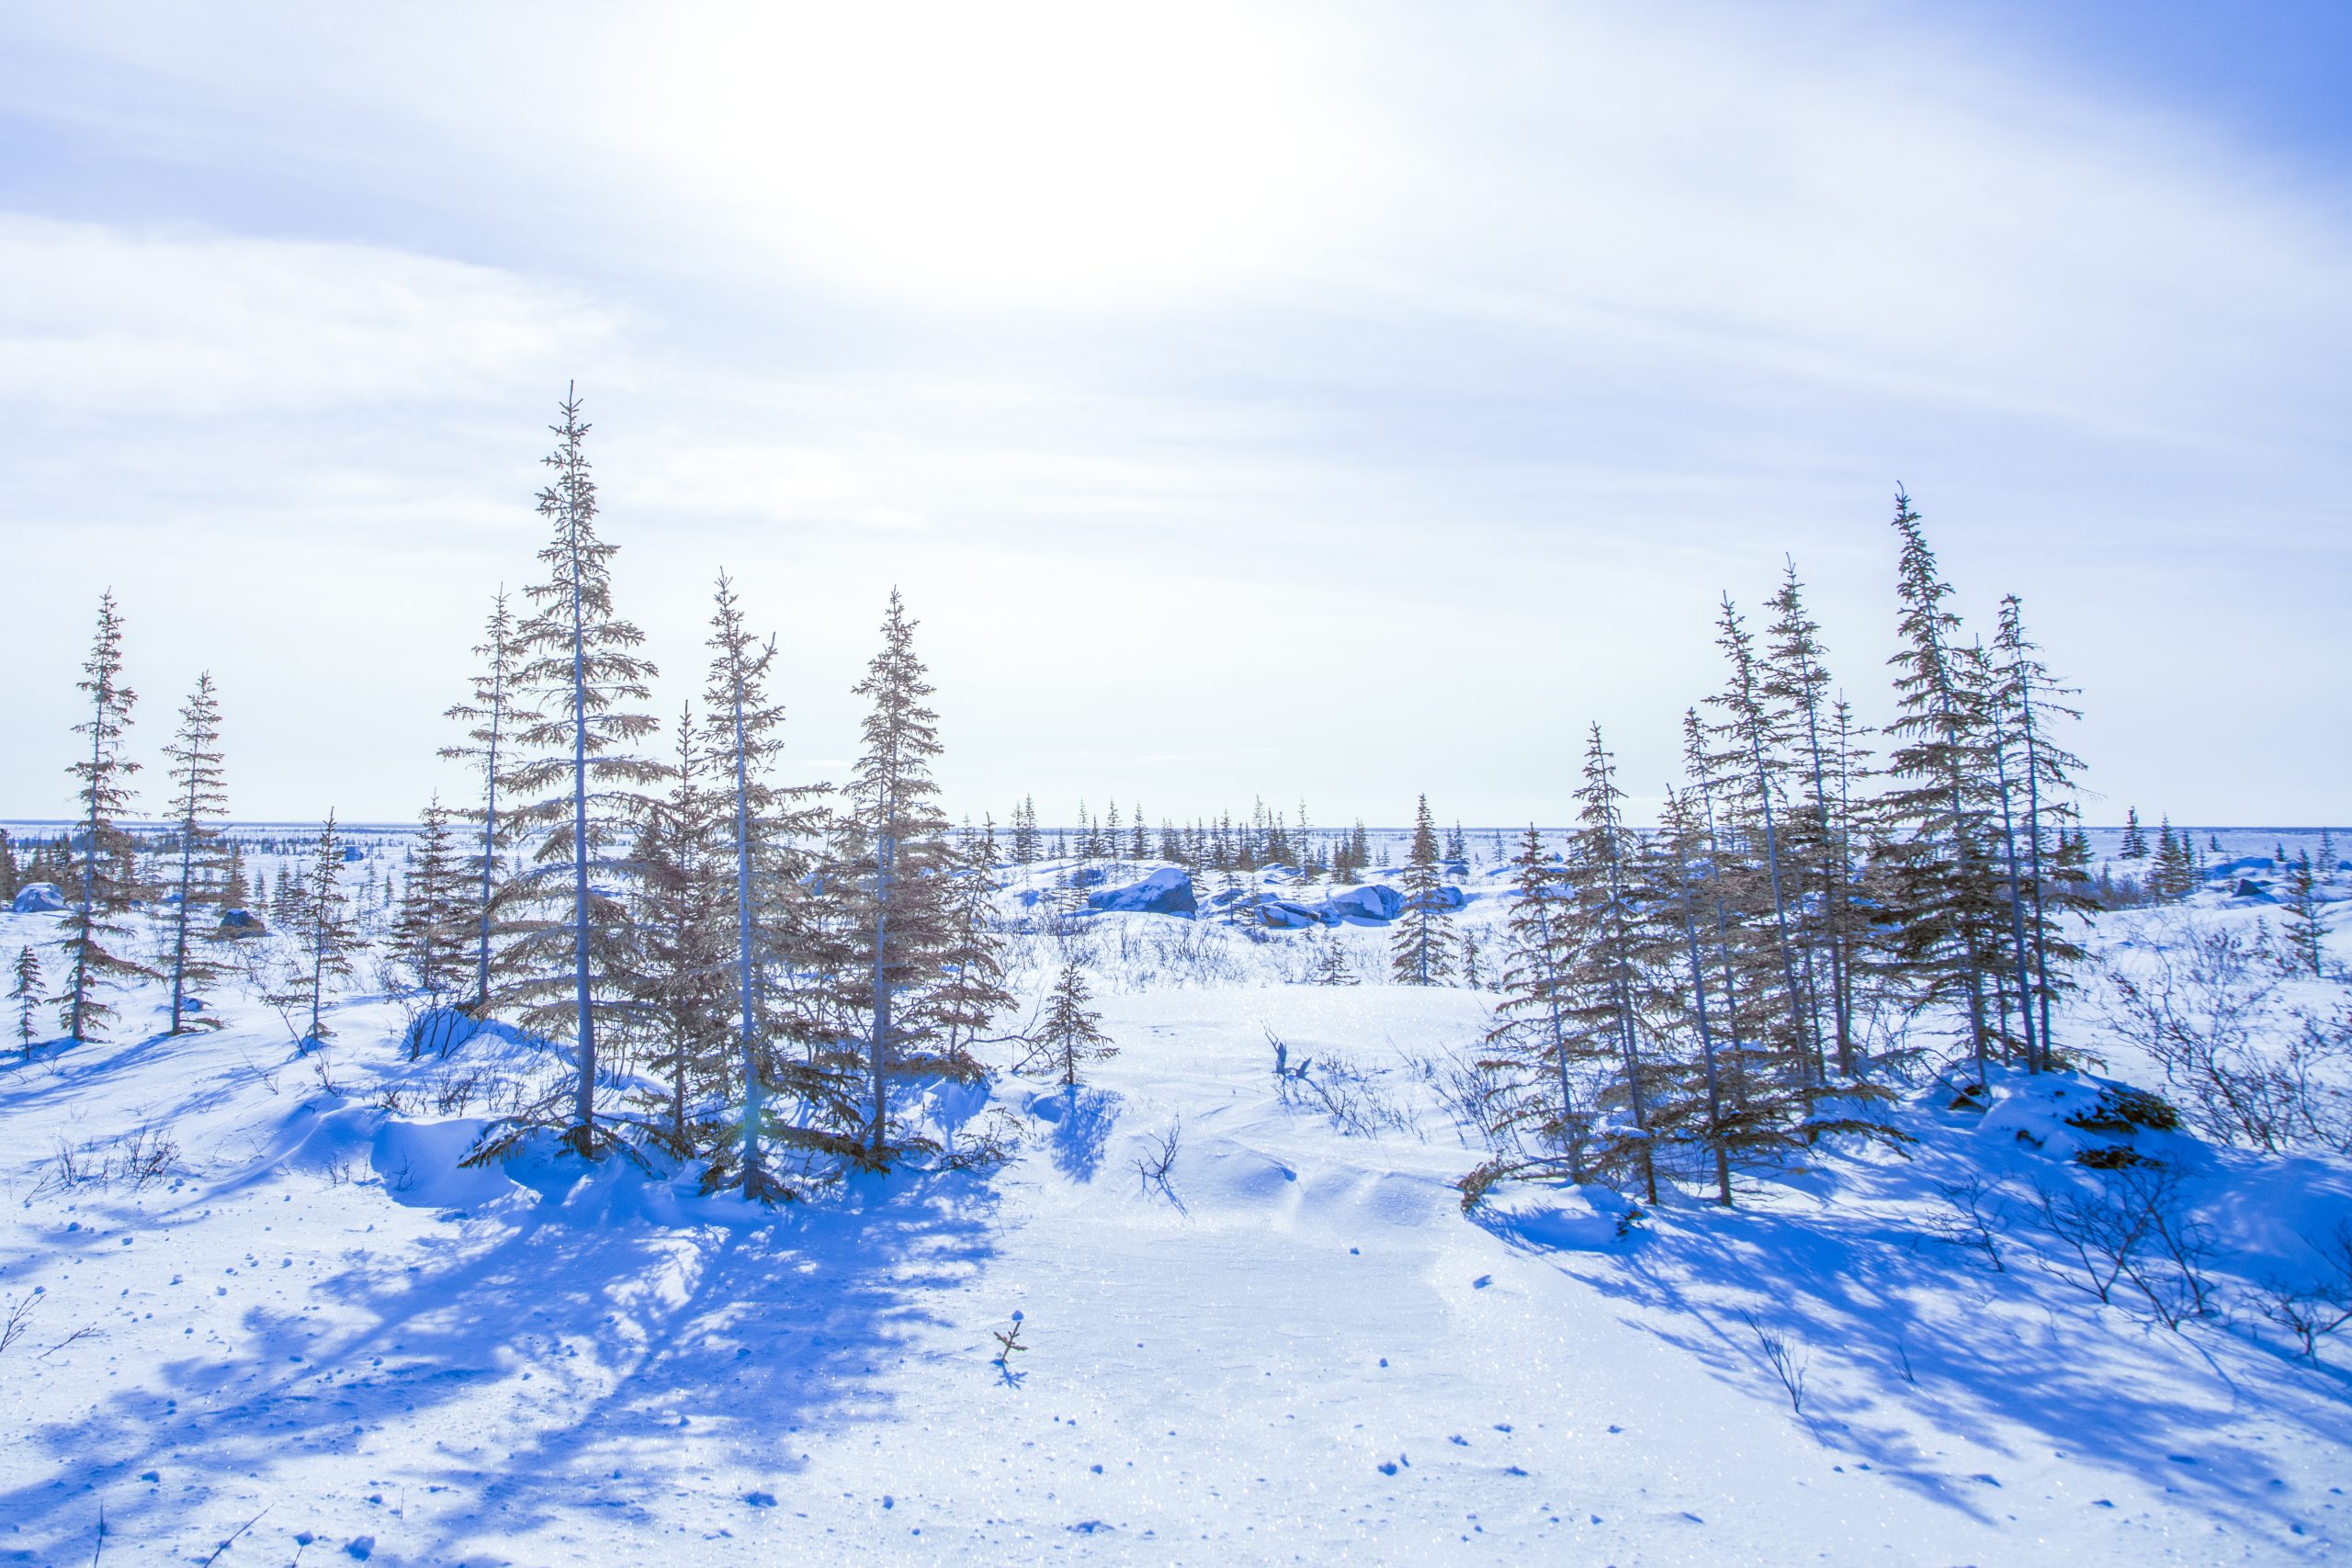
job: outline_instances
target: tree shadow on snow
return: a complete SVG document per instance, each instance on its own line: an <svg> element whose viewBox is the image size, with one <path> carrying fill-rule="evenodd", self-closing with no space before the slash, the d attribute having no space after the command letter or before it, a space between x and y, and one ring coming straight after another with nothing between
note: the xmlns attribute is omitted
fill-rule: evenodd
<svg viewBox="0 0 2352 1568"><path fill-rule="evenodd" d="M2256 1384L2320 1375L2257 1348L2229 1342L2234 1377L2206 1348L2222 1331L2197 1326L2185 1336L2146 1326L2048 1276L2018 1249L2002 1274L1916 1232L1859 1213L1786 1215L1753 1211L1679 1213L1673 1238L1619 1259L1556 1255L1556 1264L1589 1286L1642 1309L1631 1324L1693 1354L1724 1380L1763 1398L1783 1395L1762 1357L1758 1329L1784 1336L1810 1364L1803 1419L1823 1441L1858 1452L1876 1472L1990 1526L2007 1519L1998 1476L1946 1472L1923 1450L1942 1433L2038 1464L2053 1450L2188 1498L2209 1517L2281 1531L2309 1508L2291 1509L2262 1450L2214 1439L2215 1420L2256 1406L2330 1448L2352 1443L2352 1411L2312 1400L2267 1401Z"/></svg>
<svg viewBox="0 0 2352 1568"><path fill-rule="evenodd" d="M1032 1113L1049 1122L1052 1130L1047 1141L1055 1168L1077 1181L1091 1181L1099 1171L1121 1107L1121 1097L1110 1090L1081 1087L1067 1089L1037 1097L1032 1107Z"/></svg>
<svg viewBox="0 0 2352 1568"><path fill-rule="evenodd" d="M673 1228L589 1212L581 1193L632 1179L604 1170L508 1220L474 1225L396 1254L348 1253L349 1266L313 1287L311 1298L359 1310L361 1322L323 1327L297 1312L249 1311L232 1352L168 1363L155 1385L110 1393L93 1407L21 1430L19 1456L45 1455L51 1474L0 1489L0 1517L63 1542L89 1539L93 1488L105 1499L110 1540L217 1543L217 1510L190 1505L210 1485L277 1498L272 1524L299 1529L311 1499L273 1485L272 1474L289 1460L376 1450L389 1427L408 1445L378 1461L405 1486L406 1520L382 1519L388 1557L437 1564L509 1561L500 1543L560 1517L619 1525L646 1518L645 1502L684 1492L740 1498L745 1488L709 1479L714 1463L755 1474L765 1492L785 1500L813 1436L888 1413L881 1382L933 1322L919 1297L968 1278L988 1258L989 1184L971 1173L865 1179L827 1206L781 1210L765 1222ZM164 1471L168 1483L148 1488L133 1478Z"/></svg>

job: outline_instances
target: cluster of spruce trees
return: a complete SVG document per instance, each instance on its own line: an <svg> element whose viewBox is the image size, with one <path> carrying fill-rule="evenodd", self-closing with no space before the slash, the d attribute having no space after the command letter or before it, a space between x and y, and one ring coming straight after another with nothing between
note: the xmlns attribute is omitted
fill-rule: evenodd
<svg viewBox="0 0 2352 1568"><path fill-rule="evenodd" d="M17 955L11 993L21 1045L29 1054L36 1039L33 1012L42 1000L54 1002L62 1036L74 1043L99 1038L117 1017L106 997L123 983L162 979L169 990L169 1032L174 1034L220 1027L205 998L230 971L220 946L241 933L220 923L222 911L243 907L249 895L241 852L220 830L226 810L220 697L209 672L199 675L163 754L169 766L165 800L171 829L145 843L127 827L141 766L126 750L138 695L124 681L123 619L110 592L101 597L96 634L78 688L86 698L88 717L74 728L83 743L71 767L81 810L74 834L36 845L25 874L6 852L7 881L55 881L66 897L66 911L55 955L62 974L46 976L37 951L28 946ZM157 900L164 911L161 963L147 963L130 953L132 910Z"/></svg>
<svg viewBox="0 0 2352 1568"><path fill-rule="evenodd" d="M1896 718L1880 734L1868 733L1837 689L1792 565L1774 595L1761 637L1727 596L1715 624L1725 686L1681 718L1683 777L1668 790L1655 830L1628 829L1617 766L1597 725L1588 736L1575 827L1559 854L1531 827L1518 858L1501 1004L1487 1057L1492 1124L1503 1151L1464 1180L1472 1199L1501 1179L1537 1175L1628 1183L1656 1197L1662 1173L1702 1182L1728 1204L1736 1166L1781 1156L1833 1132L1894 1137L1871 1107L1886 1094L1872 1068L1924 1017L1950 1021L1962 1047L1962 1093L1976 1094L1995 1060L2040 1070L2061 1063L2051 1011L2080 954L2064 919L2091 909L2087 841L2079 826L2072 778L2079 765L2052 732L2076 715L2027 635L2018 599L2003 599L1991 645L1965 635L1909 497L1897 492L1899 652L1893 660Z"/></svg>
<svg viewBox="0 0 2352 1568"><path fill-rule="evenodd" d="M429 806L408 869L394 944L417 992L479 1018L498 1018L571 1053L562 1092L513 1118L475 1154L496 1158L540 1127L591 1158L654 1146L705 1162L707 1184L773 1201L847 1168L882 1168L938 1148L912 1111L916 1089L985 1076L973 1047L1007 996L985 873L938 807L933 768L941 748L911 622L894 591L882 626L882 645L855 690L868 704L855 772L840 788L778 782L785 713L773 690L775 646L754 635L733 581L717 580L701 705L686 705L667 732L647 706L655 669L613 598L614 546L602 539L579 400L567 396L538 509L552 529L523 604L494 600L469 698L448 710L464 732L443 754L466 765L475 783L463 807Z"/></svg>
<svg viewBox="0 0 2352 1568"><path fill-rule="evenodd" d="M1342 885L1356 882L1374 862L1368 832L1360 818L1351 829L1319 830L1311 827L1306 802L1300 801L1295 820L1257 800L1248 818L1236 818L1229 811L1183 823L1164 818L1154 834L1139 804L1125 819L1115 800L1097 818L1080 801L1074 828L1041 828L1032 796L1025 796L1012 810L1001 847L992 819L978 833L989 863L1027 866L1049 860L1073 859L1113 863L1159 861L1182 866L1194 875L1243 874L1275 866L1291 868L1308 883L1328 876Z"/></svg>

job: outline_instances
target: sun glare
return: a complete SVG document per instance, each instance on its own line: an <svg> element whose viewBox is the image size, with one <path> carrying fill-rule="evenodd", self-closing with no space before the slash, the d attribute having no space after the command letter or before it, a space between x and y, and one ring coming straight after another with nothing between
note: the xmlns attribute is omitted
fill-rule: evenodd
<svg viewBox="0 0 2352 1568"><path fill-rule="evenodd" d="M855 287L971 303L1106 303L1148 291L1215 289L1246 273L1282 265L1291 237L1329 195L1317 114L1284 38L1243 14L1192 11L1181 19L1087 6L1006 10L994 7L865 7L752 18L728 32L682 24L662 40L657 136L666 160L701 191L717 185L749 241Z"/></svg>

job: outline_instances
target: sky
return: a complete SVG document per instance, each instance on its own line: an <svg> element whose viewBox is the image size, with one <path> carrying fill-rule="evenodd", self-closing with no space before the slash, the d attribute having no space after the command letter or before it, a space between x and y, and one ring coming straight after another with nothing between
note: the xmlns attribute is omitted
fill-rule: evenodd
<svg viewBox="0 0 2352 1568"><path fill-rule="evenodd" d="M220 688L236 816L394 820L465 782L437 761L492 592L533 581L547 427L568 384L584 398L620 609L645 629L665 716L700 691L711 581L723 568L776 642L794 777L842 777L887 594L903 591L937 690L951 811L1193 815L1305 803L1317 823L1405 821L1423 791L1442 820L1565 821L1588 726L1600 724L1639 812L1673 779L1679 713L1722 684L1711 623L1724 593L1756 615L1792 560L1858 710L1886 716L1896 485L1907 486L1973 630L2008 592L2079 700L2090 820L2345 824L2352 581L2352 11L2339 4L1237 5L0 6L0 818L67 816L78 674L101 592L119 598L151 801L174 712L201 670Z"/></svg>

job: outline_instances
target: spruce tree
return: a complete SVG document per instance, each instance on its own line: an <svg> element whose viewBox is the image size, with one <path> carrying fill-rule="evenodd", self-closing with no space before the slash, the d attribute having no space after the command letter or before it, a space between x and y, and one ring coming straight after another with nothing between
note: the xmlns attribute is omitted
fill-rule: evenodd
<svg viewBox="0 0 2352 1568"><path fill-rule="evenodd" d="M651 1105L650 1138L682 1159L696 1153L695 1107L728 1080L724 1057L734 1032L729 1016L736 966L729 888L733 879L722 815L728 795L705 776L708 762L689 706L680 714L668 790L645 803L631 850L635 939L628 950L627 1032L640 1043L644 1066L664 1087Z"/></svg>
<svg viewBox="0 0 2352 1568"><path fill-rule="evenodd" d="M469 725L463 743L440 749L442 758L469 762L479 772L479 804L463 808L462 818L478 825L477 849L470 870L475 980L471 1009L478 1014L487 1013L491 998L495 897L502 881L500 847L514 832L503 815L502 784L514 761L515 738L543 722L543 716L526 705L517 681L525 653L503 586L495 595L483 642L471 650L483 661L472 679L470 698L446 710L445 716Z"/></svg>
<svg viewBox="0 0 2352 1568"><path fill-rule="evenodd" d="M1715 776L1728 786L1719 803L1760 847L1764 880L1770 895L1773 948L1782 988L1780 1014L1801 1062L1818 1062L1817 1042L1811 1030L1806 989L1800 982L1796 942L1790 915L1791 876L1785 875L1777 798L1784 790L1781 752L1786 739L1787 716L1770 702L1751 637L1727 593L1721 602L1717 640L1730 665L1731 682L1724 693L1708 700L1726 716L1717 732L1726 743Z"/></svg>
<svg viewBox="0 0 2352 1568"><path fill-rule="evenodd" d="M224 912L232 909L247 910L252 896L245 869L243 847L241 840L232 838L227 840L219 902Z"/></svg>
<svg viewBox="0 0 2352 1568"><path fill-rule="evenodd" d="M13 840L5 828L0 828L0 904L11 903L21 889L24 880Z"/></svg>
<svg viewBox="0 0 2352 1568"><path fill-rule="evenodd" d="M66 1037L74 1043L96 1039L116 1014L97 995L99 987L157 976L153 971L115 952L112 945L130 934L119 917L146 892L137 877L136 843L119 823L133 799L130 778L141 766L122 754L136 694L122 683L121 620L110 591L102 595L96 633L78 688L88 696L91 716L73 731L88 739L88 757L71 765L81 802L79 901L69 906L61 938L72 966L60 1010Z"/></svg>
<svg viewBox="0 0 2352 1568"><path fill-rule="evenodd" d="M1649 989L1645 973L1645 927L1636 898L1634 850L1623 824L1613 761L1596 722L1589 731L1581 783L1574 796L1578 805L1578 825L1570 834L1566 860L1578 958L1572 977L1571 1024L1582 1034L1604 1039L1616 1055L1619 1073L1607 1100L1623 1107L1632 1123L1610 1139L1612 1160L1631 1159L1651 1204L1658 1199L1650 1110L1658 1079L1657 1066L1644 1051L1640 1020Z"/></svg>
<svg viewBox="0 0 2352 1568"><path fill-rule="evenodd" d="M1906 494L1898 490L1894 526L1902 540L1898 581L1900 651L1891 659L1899 715L1889 728L1897 742L1887 761L1895 785L1881 801L1881 809L1903 835L1887 848L1893 863L1892 946L1913 984L1915 1003L1964 1007L1968 1046L1982 1084L1988 1071L1987 983L2004 911L1993 866L1988 810L1996 791L1989 775L1990 704L1981 665L1955 645L1961 622L1943 602L1951 595Z"/></svg>
<svg viewBox="0 0 2352 1568"><path fill-rule="evenodd" d="M1702 1097L1687 1097L1704 1112L1697 1120L1692 1137L1712 1158L1719 1204L1729 1208L1734 1202L1729 1163L1735 1134L1715 1034L1716 1016L1710 1016L1708 966L1703 955L1702 932L1713 880L1712 833L1701 810L1695 808L1686 795L1668 789L1654 846L1653 885L1659 895L1658 909L1670 912L1671 927L1679 933L1687 971L1690 1016L1699 1042Z"/></svg>
<svg viewBox="0 0 2352 1568"><path fill-rule="evenodd" d="M622 856L643 806L641 786L661 782L664 769L630 750L656 729L657 720L635 705L648 700L656 668L636 652L643 635L613 607L610 564L616 548L596 534L597 500L576 392L567 392L556 449L544 460L555 476L538 497L538 511L552 525L552 538L538 554L549 575L526 591L535 613L515 630L514 685L539 697L544 712L515 737L526 759L511 774L505 789L529 801L506 816L514 835L537 835L529 863L499 895L509 945L499 956L508 976L492 998L541 1037L572 1042L575 1070L560 1141L571 1152L594 1159L616 1146L611 1134L597 1124L598 1023L624 1008L610 982L632 968L627 888L632 868ZM512 1145L505 1136L485 1154Z"/></svg>
<svg viewBox="0 0 2352 1568"><path fill-rule="evenodd" d="M437 1009L472 978L469 950L473 946L471 878L452 830L454 815L435 795L424 810L392 930L395 954L408 973L411 984ZM422 1039L410 1040L412 1057L422 1049Z"/></svg>
<svg viewBox="0 0 2352 1568"><path fill-rule="evenodd" d="M1787 562L1781 587L1770 602L1775 616L1762 666L1761 690L1766 701L1786 716L1794 751L1801 805L1789 823L1801 902L1799 919L1804 937L1807 991L1817 1010L1821 988L1812 976L1816 954L1826 972L1830 1020L1839 1075L1851 1078L1859 1070L1853 1028L1854 973L1857 962L1856 848L1849 790L1855 741L1849 711L1834 695L1817 624L1809 616L1792 561ZM1816 1010L1813 1021L1817 1045L1824 1029Z"/></svg>
<svg viewBox="0 0 2352 1568"><path fill-rule="evenodd" d="M2088 898L2054 874L2054 845L2073 807L2074 775L2084 764L2056 741L2058 726L2081 716L2065 700L2076 693L2053 678L2024 631L2020 599L2010 593L2001 603L1995 651L1997 667L1996 743L2004 761L2005 829L2014 859L2018 830L2023 831L2024 896L2017 897L2018 868L2012 865L2010 880L2025 951L2018 966L2026 972L2036 1015L2031 1036L2037 1041L2042 1066L2052 1065L2052 1009L2055 997L2067 987L2065 966L2084 957L2084 949L2066 935L2062 920L2068 914L2090 915L2095 908ZM2010 779L2005 759L2016 756L2022 779Z"/></svg>
<svg viewBox="0 0 2352 1568"><path fill-rule="evenodd" d="M937 716L925 703L933 691L912 645L913 627L894 588L882 628L883 645L854 692L870 704L862 726L862 747L839 823L832 876L854 912L857 934L842 1003L863 1022L865 1080L857 1160L868 1168L888 1169L907 1154L931 1147L929 1141L891 1122L892 1087L902 1081L943 1077L974 1080L986 1073L967 1053L944 1052L922 1024L919 995L938 983L954 928L946 910L954 854L931 771L938 755Z"/></svg>
<svg viewBox="0 0 2352 1568"><path fill-rule="evenodd" d="M1391 940L1391 973L1396 983L1418 986L1448 984L1453 974L1453 946L1451 911L1442 906L1440 843L1425 794L1419 800L1409 858L1403 874L1404 908Z"/></svg>
<svg viewBox="0 0 2352 1568"><path fill-rule="evenodd" d="M290 923L300 959L288 984L272 1000L290 1013L308 1011L307 1024L298 1043L304 1052L332 1038L334 1032L323 1021L323 1009L333 984L353 978L360 940L351 912L351 898L341 884L345 852L332 809L313 847L307 871L300 881Z"/></svg>
<svg viewBox="0 0 2352 1568"><path fill-rule="evenodd" d="M2312 860L2308 852L2301 851L2287 869L2287 909L2282 931L2289 952L2295 956L2299 967L2307 968L2314 978L2324 976L2324 942L2328 929L2327 908L2319 901Z"/></svg>
<svg viewBox="0 0 2352 1568"><path fill-rule="evenodd" d="M1118 1051L1100 1026L1100 1013L1085 1007L1091 998L1080 966L1074 963L1064 965L1033 1039L1035 1058L1066 1090L1079 1088L1080 1069L1086 1065L1115 1055Z"/></svg>
<svg viewBox="0 0 2352 1568"><path fill-rule="evenodd" d="M1613 1048L1581 1022L1581 924L1575 906L1576 893L1564 863L1547 853L1540 831L1531 823L1513 863L1514 890L1507 919L1508 936L1500 991L1480 1069L1500 1076L1505 1086L1498 1102L1487 1108L1498 1129L1533 1153L1527 1161L1500 1156L1471 1173L1461 1185L1471 1200L1506 1176L1531 1173L1558 1174L1579 1185L1588 1179L1593 1157L1596 1094L1590 1085L1597 1065L1613 1057Z"/></svg>
<svg viewBox="0 0 2352 1568"><path fill-rule="evenodd" d="M732 1186L763 1203L798 1195L769 1168L765 1148L772 1141L797 1149L827 1145L838 1132L821 1108L839 1102L840 1089L805 1056L796 1061L778 1053L778 1039L797 1033L807 1045L812 1032L797 1030L780 990L796 966L796 932L805 928L806 884L813 860L804 844L821 829L820 815L809 802L810 789L781 787L772 775L783 750L785 710L767 691L776 644L759 641L749 628L731 581L723 572L715 586L702 742L718 806L719 843L726 862L722 901L729 932L720 959L729 986L740 1111L727 1148L715 1150L705 1178L708 1187Z"/></svg>
<svg viewBox="0 0 2352 1568"><path fill-rule="evenodd" d="M29 1060L38 1036L34 1022L37 1010L47 998L44 993L42 970L38 954L32 945L24 945L17 955L12 971L12 986L7 997L17 1010L17 1027L22 1055Z"/></svg>
<svg viewBox="0 0 2352 1568"><path fill-rule="evenodd" d="M2135 807L2129 807L2118 857L2128 860L2147 858L2149 851Z"/></svg>
<svg viewBox="0 0 2352 1568"><path fill-rule="evenodd" d="M220 830L211 824L226 813L218 700L209 672L203 672L181 714L179 730L164 753L171 761L178 858L175 886L178 897L171 912L170 1033L176 1035L191 1029L218 1030L223 1021L200 1012L202 996L226 971L196 946L195 912L199 905L211 903L209 876L220 863Z"/></svg>

